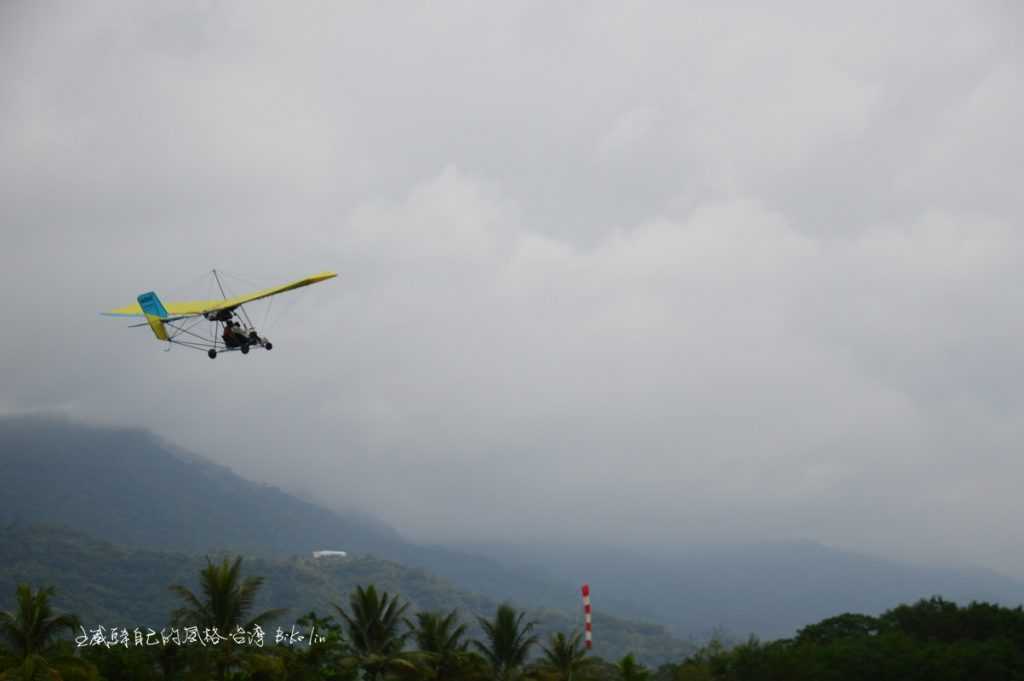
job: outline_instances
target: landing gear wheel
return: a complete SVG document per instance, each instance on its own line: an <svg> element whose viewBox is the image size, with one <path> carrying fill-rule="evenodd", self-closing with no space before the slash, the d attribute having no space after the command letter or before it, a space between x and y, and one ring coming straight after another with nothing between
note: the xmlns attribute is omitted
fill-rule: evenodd
<svg viewBox="0 0 1024 681"><path fill-rule="evenodd" d="M271 342L267 341L264 346L267 351L272 350L273 346L273 345Z"/></svg>
<svg viewBox="0 0 1024 681"><path fill-rule="evenodd" d="M244 343L240 346L240 350L242 354L248 354L250 347L248 343Z"/></svg>
<svg viewBox="0 0 1024 681"><path fill-rule="evenodd" d="M210 359L215 359L217 356L217 351L214 349L210 349L207 354Z"/></svg>

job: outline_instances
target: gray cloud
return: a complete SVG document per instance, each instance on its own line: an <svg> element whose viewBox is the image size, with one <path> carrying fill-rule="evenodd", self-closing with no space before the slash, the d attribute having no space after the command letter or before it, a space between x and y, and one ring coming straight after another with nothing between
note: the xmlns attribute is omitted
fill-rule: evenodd
<svg viewBox="0 0 1024 681"><path fill-rule="evenodd" d="M1019 510L1020 354L1021 200L1013 183L1022 161L1020 51L1005 7L975 3L833 6L796 2L768 11L755 4L433 6L428 9L328 5L300 10L244 3L146 5L7 3L0 18L1 313L8 323L0 341L0 409L60 409L93 421L142 424L244 473L375 512L413 536L429 539L554 536L627 543L805 537L908 557L971 560L1024 575L1024 554L1007 539ZM341 278L273 303L274 353L210 362L196 352L160 353L146 331L94 315L153 287L166 299L206 294L202 273L214 265L262 284L330 267Z"/></svg>

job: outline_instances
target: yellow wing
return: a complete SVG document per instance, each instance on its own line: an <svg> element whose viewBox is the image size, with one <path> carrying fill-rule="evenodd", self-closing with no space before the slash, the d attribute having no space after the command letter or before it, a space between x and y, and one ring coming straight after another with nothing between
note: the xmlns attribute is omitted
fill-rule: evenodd
<svg viewBox="0 0 1024 681"><path fill-rule="evenodd" d="M164 303L163 307L166 312L166 317L182 317L193 316L225 309L231 309L246 303L317 283L338 276L333 272L322 272L281 286L260 290L252 293L227 299L198 301L174 302ZM101 314L113 316L121 316L142 317L146 316L138 302L128 306L111 310Z"/></svg>

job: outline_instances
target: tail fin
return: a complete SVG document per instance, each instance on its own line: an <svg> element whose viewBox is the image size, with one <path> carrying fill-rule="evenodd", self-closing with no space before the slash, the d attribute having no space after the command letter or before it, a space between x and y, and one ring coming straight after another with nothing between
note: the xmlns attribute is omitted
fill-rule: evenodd
<svg viewBox="0 0 1024 681"><path fill-rule="evenodd" d="M154 333L159 340L168 340L168 336L165 328L163 322L169 315L157 296L153 291L138 295L137 300L148 322Z"/></svg>
<svg viewBox="0 0 1024 681"><path fill-rule="evenodd" d="M163 319L169 316L166 310L157 296L155 292L151 291L146 293L140 294L137 298L138 303L143 311L147 316L151 315Z"/></svg>

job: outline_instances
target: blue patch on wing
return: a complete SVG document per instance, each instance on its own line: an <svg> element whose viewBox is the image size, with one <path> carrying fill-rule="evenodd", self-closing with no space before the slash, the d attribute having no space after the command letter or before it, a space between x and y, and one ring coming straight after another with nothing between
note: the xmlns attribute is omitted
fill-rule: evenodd
<svg viewBox="0 0 1024 681"><path fill-rule="evenodd" d="M153 291L141 294L136 298L142 310L147 314L163 319L169 316L166 310L155 293Z"/></svg>

